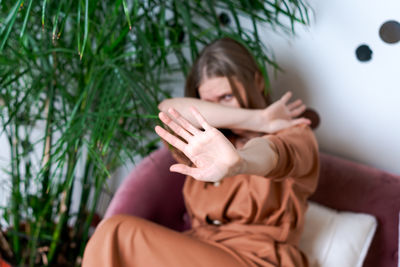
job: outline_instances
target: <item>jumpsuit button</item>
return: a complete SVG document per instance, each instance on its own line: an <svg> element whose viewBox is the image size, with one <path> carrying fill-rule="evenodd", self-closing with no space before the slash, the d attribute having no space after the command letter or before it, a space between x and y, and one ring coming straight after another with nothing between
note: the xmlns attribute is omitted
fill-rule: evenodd
<svg viewBox="0 0 400 267"><path fill-rule="evenodd" d="M212 224L217 225L222 225L222 222L218 220L212 220Z"/></svg>
<svg viewBox="0 0 400 267"><path fill-rule="evenodd" d="M205 218L207 223L210 224L218 226L223 224L222 223L222 222L218 220L212 220L207 214L206 218Z"/></svg>

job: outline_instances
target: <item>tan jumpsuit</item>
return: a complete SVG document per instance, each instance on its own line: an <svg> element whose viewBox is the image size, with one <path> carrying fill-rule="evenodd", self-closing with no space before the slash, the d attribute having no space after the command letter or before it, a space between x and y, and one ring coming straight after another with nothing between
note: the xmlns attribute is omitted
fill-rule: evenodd
<svg viewBox="0 0 400 267"><path fill-rule="evenodd" d="M307 207L307 199L316 189L319 171L318 148L315 138L309 127L302 125L283 130L276 134L264 136L274 144L278 157L277 167L265 177L247 174L243 174L223 179L219 184L201 182L189 177L187 178L183 189L186 206L192 222L192 229L183 233L179 233L148 221L136 217L123 215L114 216L101 223L90 240L86 248L83 261L83 267L96 266L122 266L155 267L166 266L170 267L199 266L209 267L214 266L273 266L296 267L309 266L306 257L298 248L299 239L303 229L305 212Z"/></svg>

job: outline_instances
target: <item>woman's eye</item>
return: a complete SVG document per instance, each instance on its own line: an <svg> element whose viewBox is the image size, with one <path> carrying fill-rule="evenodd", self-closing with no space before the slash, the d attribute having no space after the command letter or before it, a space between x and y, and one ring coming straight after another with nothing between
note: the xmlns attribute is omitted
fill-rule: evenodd
<svg viewBox="0 0 400 267"><path fill-rule="evenodd" d="M231 94L227 94L223 95L220 99L222 101L228 101L232 99L233 97L233 95Z"/></svg>

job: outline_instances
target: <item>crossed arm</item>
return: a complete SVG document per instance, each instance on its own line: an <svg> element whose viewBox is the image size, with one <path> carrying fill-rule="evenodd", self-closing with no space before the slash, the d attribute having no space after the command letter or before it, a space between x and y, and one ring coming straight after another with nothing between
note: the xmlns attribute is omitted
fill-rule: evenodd
<svg viewBox="0 0 400 267"><path fill-rule="evenodd" d="M264 110L250 110L225 107L220 105L197 100L203 102L195 108L189 106L197 101L186 103L181 106L177 105L185 117L174 108L167 108L161 105L160 120L176 134L176 137L158 125L155 129L156 133L166 141L182 152L195 164L194 168L183 164L175 164L170 167L171 171L178 172L203 181L215 182L224 178L244 173L251 174L266 175L275 168L278 158L273 143L266 137L258 137L250 139L241 149L236 149L231 143L216 127L249 130L267 133L271 133L302 123L310 124L308 120L303 118L293 119L304 108L296 101L287 105L290 95L286 95ZM197 109L201 109L206 115L202 115ZM267 125L256 125L261 122Z"/></svg>
<svg viewBox="0 0 400 267"><path fill-rule="evenodd" d="M201 126L190 111L190 107L195 107L211 126L217 128L236 129L267 133L273 133L286 128L303 123L307 124L311 123L307 118L295 118L303 113L306 108L300 99L289 103L289 101L292 96L292 92L287 92L278 100L264 109L247 109L230 107L215 103L209 102L194 98L173 98L162 101L159 105L159 110L166 113L170 108L174 108L196 127Z"/></svg>

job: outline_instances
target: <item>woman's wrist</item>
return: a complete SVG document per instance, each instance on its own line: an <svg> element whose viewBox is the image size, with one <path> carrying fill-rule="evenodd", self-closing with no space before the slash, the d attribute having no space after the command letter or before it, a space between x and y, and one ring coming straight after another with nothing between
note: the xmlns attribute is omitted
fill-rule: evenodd
<svg viewBox="0 0 400 267"><path fill-rule="evenodd" d="M247 166L248 164L245 158L240 152L239 150L238 152L240 159L238 163L237 170L237 171L236 175L240 174L244 174L247 173Z"/></svg>
<svg viewBox="0 0 400 267"><path fill-rule="evenodd" d="M262 119L261 114L262 116L262 110L258 109L241 109L242 113L243 111L243 116L240 117L242 118L240 121L237 126L238 129L246 130L256 132L258 132L262 123Z"/></svg>

